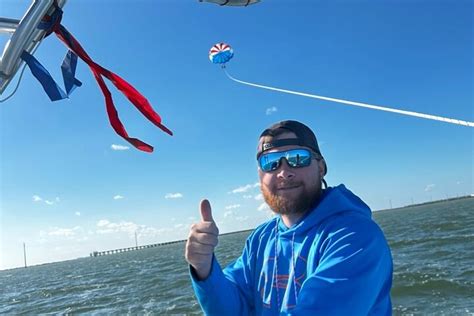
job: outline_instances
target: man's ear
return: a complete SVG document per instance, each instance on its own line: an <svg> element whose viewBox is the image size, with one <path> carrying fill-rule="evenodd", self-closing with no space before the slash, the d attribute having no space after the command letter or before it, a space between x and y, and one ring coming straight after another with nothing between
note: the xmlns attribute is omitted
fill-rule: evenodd
<svg viewBox="0 0 474 316"><path fill-rule="evenodd" d="M319 159L318 162L318 169L320 178L322 179L326 173L325 164L324 159Z"/></svg>

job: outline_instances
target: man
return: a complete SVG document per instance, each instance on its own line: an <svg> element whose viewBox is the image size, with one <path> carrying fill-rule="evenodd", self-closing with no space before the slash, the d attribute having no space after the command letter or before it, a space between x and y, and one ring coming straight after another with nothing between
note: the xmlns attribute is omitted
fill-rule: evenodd
<svg viewBox="0 0 474 316"><path fill-rule="evenodd" d="M202 221L192 226L186 246L186 259L190 265L192 283L199 302L204 312L209 315L387 315L391 314L390 290L392 281L392 261L390 251L382 231L372 219L369 207L343 185L328 188L324 179L327 171L327 165L319 149L315 135L308 127L298 121L284 121L275 124L261 134L257 150L258 172L262 192L266 202L278 216L257 227L247 239L242 255L222 271L213 253L218 240L218 230L212 216L210 204L206 199L200 204Z"/></svg>

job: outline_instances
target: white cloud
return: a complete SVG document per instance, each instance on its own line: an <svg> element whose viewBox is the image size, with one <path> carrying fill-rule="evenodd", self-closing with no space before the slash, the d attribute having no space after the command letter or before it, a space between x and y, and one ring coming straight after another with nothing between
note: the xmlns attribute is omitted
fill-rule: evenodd
<svg viewBox="0 0 474 316"><path fill-rule="evenodd" d="M435 186L435 184L428 184L424 190L425 192L429 192L433 190Z"/></svg>
<svg viewBox="0 0 474 316"><path fill-rule="evenodd" d="M253 198L258 201L260 200L263 200L263 196L260 192L260 194L258 194Z"/></svg>
<svg viewBox="0 0 474 316"><path fill-rule="evenodd" d="M227 211L226 211L223 216L225 217L223 218L226 218L234 215L234 212L231 210Z"/></svg>
<svg viewBox="0 0 474 316"><path fill-rule="evenodd" d="M98 227L102 227L107 226L110 222L107 220L100 220L97 224Z"/></svg>
<svg viewBox="0 0 474 316"><path fill-rule="evenodd" d="M37 195L33 195L32 200L33 198L33 202L39 202L43 201L48 205L52 205L56 203L60 202L60 198L58 197L57 197L53 200L45 200L39 196Z"/></svg>
<svg viewBox="0 0 474 316"><path fill-rule="evenodd" d="M254 196L250 195L243 195L243 198L246 199L250 199Z"/></svg>
<svg viewBox="0 0 474 316"><path fill-rule="evenodd" d="M112 198L115 200L124 199L124 197L120 195L116 195Z"/></svg>
<svg viewBox="0 0 474 316"><path fill-rule="evenodd" d="M174 227L175 229L179 229L184 227L185 226L181 223L177 224L175 224Z"/></svg>
<svg viewBox="0 0 474 316"><path fill-rule="evenodd" d="M237 193L245 193L250 190L250 189L255 188L260 186L260 184L258 181L257 183L244 185L245 186L241 186L229 192L230 193L236 194Z"/></svg>
<svg viewBox="0 0 474 316"><path fill-rule="evenodd" d="M258 211L265 211L270 209L268 205L269 204L263 203L258 207Z"/></svg>
<svg viewBox="0 0 474 316"><path fill-rule="evenodd" d="M100 234L107 234L112 233L125 232L132 235L136 232L139 226L137 224L130 222L122 221L118 223L109 222L108 220L100 220L97 224L98 230L97 228L97 233Z"/></svg>
<svg viewBox="0 0 474 316"><path fill-rule="evenodd" d="M79 226L75 226L74 228L65 228L53 227L51 228L47 231L40 231L40 237L47 237L45 236L54 237L60 237L70 239L76 239L72 237L78 237L84 232L83 228ZM47 240L43 238L45 242Z"/></svg>
<svg viewBox="0 0 474 316"><path fill-rule="evenodd" d="M165 199L174 199L181 198L184 196L180 193L168 193L165 195Z"/></svg>
<svg viewBox="0 0 474 316"><path fill-rule="evenodd" d="M70 237L75 235L76 233L73 229L61 228L56 228L55 230L48 232L48 236L57 236Z"/></svg>
<svg viewBox="0 0 474 316"><path fill-rule="evenodd" d="M112 150L119 151L129 150L130 148L131 147L120 145L112 144L111 147Z"/></svg>
<svg viewBox="0 0 474 316"><path fill-rule="evenodd" d="M81 216L81 213L77 211L78 212L75 212L76 217L77 216Z"/></svg>
<svg viewBox="0 0 474 316"><path fill-rule="evenodd" d="M277 112L277 108L274 106L271 107L266 109L266 115L270 115L274 113L275 112Z"/></svg>
<svg viewBox="0 0 474 316"><path fill-rule="evenodd" d="M235 211L231 210L229 210L225 212L223 216L225 220L223 221L225 222L236 221L243 222L248 220L249 218L249 216L238 216L238 215Z"/></svg>
<svg viewBox="0 0 474 316"><path fill-rule="evenodd" d="M194 216L188 217L188 220L191 221L195 221L196 219L196 217Z"/></svg>
<svg viewBox="0 0 474 316"><path fill-rule="evenodd" d="M248 184L249 185L242 186L235 189L230 192L231 193L243 193L248 191L248 190L252 188L252 186Z"/></svg>
<svg viewBox="0 0 474 316"><path fill-rule="evenodd" d="M225 206L225 209L228 210L239 208L241 205L239 204L235 204L231 205Z"/></svg>
<svg viewBox="0 0 474 316"><path fill-rule="evenodd" d="M97 225L96 234L102 234L125 233L129 235L129 237L134 237L135 233L137 233L138 237L149 237L154 238L160 235L164 234L168 234L173 231L173 228L163 228L159 229L152 227L144 225L139 225L132 222L123 221L115 223L110 221L106 219L102 219L97 222L96 227ZM178 224L175 226L182 225L178 227L185 226L182 224Z"/></svg>

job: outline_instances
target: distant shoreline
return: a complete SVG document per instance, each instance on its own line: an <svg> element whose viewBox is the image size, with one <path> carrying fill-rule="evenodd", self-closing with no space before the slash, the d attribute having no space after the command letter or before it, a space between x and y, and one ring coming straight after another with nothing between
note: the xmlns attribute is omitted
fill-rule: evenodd
<svg viewBox="0 0 474 316"><path fill-rule="evenodd" d="M405 209L415 207L434 204L452 201L461 200L465 200L474 199L474 195L468 195L466 196L462 196L458 197L439 200L420 203L407 205L406 206L373 211L373 213L378 213L382 212L384 213L390 211ZM60 261L56 261L43 263L35 264L28 266L28 268L33 267L58 263L62 262L75 260L80 259L87 258L90 256L86 256L82 257ZM247 229L236 231L221 233L220 236L230 235L235 234L241 233L250 232L254 230L254 228L250 229ZM177 240L165 242L161 243L164 245L167 244L185 242L187 241L184 239L182 240ZM20 269L25 269L25 267L19 267L9 268L0 270L0 272L11 270Z"/></svg>
<svg viewBox="0 0 474 316"><path fill-rule="evenodd" d="M391 208L374 211L372 212L381 212L397 210L407 208L422 206L427 205L434 204L451 201L469 199L474 199L474 195L465 195L467 196L463 196L445 199L432 201L425 202L407 205L405 206Z"/></svg>

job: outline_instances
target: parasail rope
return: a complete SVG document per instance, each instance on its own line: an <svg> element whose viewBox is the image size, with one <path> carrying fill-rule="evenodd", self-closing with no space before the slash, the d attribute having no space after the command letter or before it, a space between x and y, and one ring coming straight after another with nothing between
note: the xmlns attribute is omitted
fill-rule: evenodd
<svg viewBox="0 0 474 316"><path fill-rule="evenodd" d="M467 121L449 118L427 114L420 113L416 112L397 109L381 106L368 104L364 103L351 101L340 99L328 97L305 93L289 90L272 87L248 82L237 79L233 77L227 72L226 68L223 69L228 78L238 83L264 89L302 96L312 98L345 104L355 106L368 108L376 110L391 112L395 113L427 119L440 121L448 123L466 126L470 127L474 127L474 122Z"/></svg>

